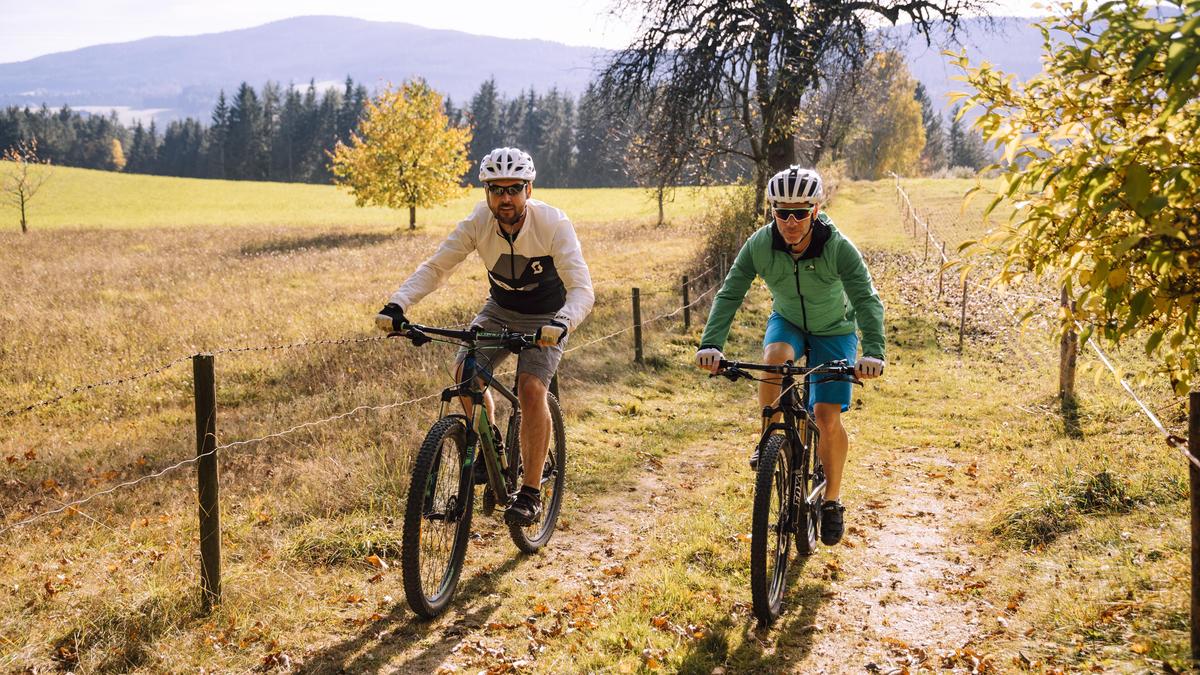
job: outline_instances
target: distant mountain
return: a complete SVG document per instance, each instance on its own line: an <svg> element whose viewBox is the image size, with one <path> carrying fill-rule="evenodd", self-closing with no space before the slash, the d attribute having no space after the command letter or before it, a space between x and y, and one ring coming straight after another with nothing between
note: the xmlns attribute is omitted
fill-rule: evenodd
<svg viewBox="0 0 1200 675"><path fill-rule="evenodd" d="M259 89L267 80L306 86L310 79L329 85L340 85L347 75L371 89L419 75L461 104L476 91L482 81L493 75L500 91L514 93L532 86L542 93L554 85L575 95L584 91L603 49L569 46L542 40L505 39L396 23L327 16L309 16L283 20L248 29L185 37L154 37L126 43L101 45L0 65L0 105L66 105L86 109L129 108L135 110L160 109L159 119L192 116L208 120L219 89L230 93L244 80Z"/></svg>
<svg viewBox="0 0 1200 675"><path fill-rule="evenodd" d="M117 108L125 121L133 117L168 119L191 116L207 122L220 89L229 94L244 80L259 89L268 80L305 87L311 78L321 86L340 86L347 74L370 89L418 75L462 105L487 77L494 76L499 90L510 97L531 86L543 93L552 86L578 96L608 52L598 48L568 46L547 41L498 38L404 24L327 16L306 16L279 21L248 29L185 37L156 37L125 43L94 46L0 66L0 106L20 105L60 107L66 103L77 109L101 113ZM985 20L966 20L958 37L975 62L985 59L1024 78L1040 71L1040 35L1026 18L997 18L990 27ZM888 36L900 42L914 76L926 85L936 105L948 108L946 93L966 86L948 79L958 73L939 52L951 42L943 32L935 33L933 47L927 47L923 38L907 36L908 28L889 28Z"/></svg>
<svg viewBox="0 0 1200 675"><path fill-rule="evenodd" d="M890 37L903 43L902 51L913 77L925 85L934 104L947 112L950 108L947 96L950 92L968 90L967 83L950 78L963 74L941 51L948 50L956 53L965 48L972 65L976 65L985 60L1007 73L1015 74L1021 81L1041 72L1042 34L1032 24L1038 19L1027 17L998 17L993 19L972 19L963 22L954 43L944 29L935 30L929 46L923 37L911 35L911 29L899 28L889 31Z"/></svg>

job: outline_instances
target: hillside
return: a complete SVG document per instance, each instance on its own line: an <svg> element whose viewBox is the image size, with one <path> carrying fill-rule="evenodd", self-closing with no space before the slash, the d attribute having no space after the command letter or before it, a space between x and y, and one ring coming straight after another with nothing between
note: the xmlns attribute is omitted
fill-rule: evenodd
<svg viewBox="0 0 1200 675"><path fill-rule="evenodd" d="M69 106L97 111L120 107L165 119L192 116L207 121L219 90L232 91L244 80L259 88L266 80L303 85L312 80L337 85L348 75L369 88L419 75L461 104L471 96L486 77L494 76L500 91L511 95L532 85L542 92L554 85L576 96L584 90L605 50L575 47L542 40L514 40L392 23L328 16L310 16L283 20L248 29L185 37L156 37L125 43L94 46L0 66L0 105ZM984 20L967 20L958 38L975 59L986 59L1024 77L1038 71L1039 37L1026 18L998 18L993 25ZM921 38L910 39L905 28L889 30L889 38L901 42L915 76L927 85L937 104L945 104L945 94L955 86L941 48L957 48L945 33L937 32L931 47Z"/></svg>
<svg viewBox="0 0 1200 675"><path fill-rule="evenodd" d="M310 81L340 83L348 75L371 88L421 75L441 91L460 101L470 96L489 75L494 76L500 90L513 93L535 84L540 91L555 86L577 95L582 92L591 76L593 62L601 50L530 39L503 39L392 22L378 22L335 16L309 16L287 19L252 28L197 36L149 38L126 43L99 45L0 66L0 105L126 106L137 109L165 109L163 117L192 116L207 120L219 90L232 91L244 80L260 87L266 80L303 85Z"/></svg>

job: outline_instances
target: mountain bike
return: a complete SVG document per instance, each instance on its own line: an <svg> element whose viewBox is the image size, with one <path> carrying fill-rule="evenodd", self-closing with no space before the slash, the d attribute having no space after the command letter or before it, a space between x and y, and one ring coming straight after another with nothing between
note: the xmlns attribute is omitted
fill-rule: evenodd
<svg viewBox="0 0 1200 675"><path fill-rule="evenodd" d="M814 417L805 404L808 399L810 386L818 378L839 379L847 376L857 384L854 366L843 360L808 368L795 365L790 361L776 365L721 360L717 374L733 381L744 378L762 381L746 371L759 371L782 376L781 394L774 404L763 408L763 431L758 446L758 458L752 517L751 546L751 588L754 614L762 625L770 625L781 613L791 541L794 536L798 555L810 555L816 551L826 484L824 469L817 453L819 434ZM781 412L781 421L770 421Z"/></svg>
<svg viewBox="0 0 1200 675"><path fill-rule="evenodd" d="M496 505L507 505L522 483L523 470L520 449L520 415L517 395L477 361L482 346L506 348L514 353L537 347L533 335L505 331L489 332L479 329L455 330L406 323L405 329L391 335L408 338L417 347L435 340L466 347L460 381L442 391L439 418L428 431L416 456L405 512L401 552L401 566L406 596L411 609L422 618L433 618L445 611L454 596L468 545L475 493L475 462L484 461L487 473L483 510L489 515ZM532 553L545 546L552 536L562 502L566 456L565 434L560 406L554 394L547 393L552 423L551 443L543 469L541 483L544 509L540 521L530 526L508 525L512 540L521 552ZM484 404L484 392L489 387L511 404L504 441L490 422ZM460 397L471 400L472 419L461 413L447 413L446 406Z"/></svg>

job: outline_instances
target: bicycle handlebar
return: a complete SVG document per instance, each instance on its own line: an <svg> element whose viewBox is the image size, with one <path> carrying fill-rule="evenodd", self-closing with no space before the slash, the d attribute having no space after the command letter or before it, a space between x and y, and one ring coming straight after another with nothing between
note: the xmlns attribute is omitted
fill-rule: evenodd
<svg viewBox="0 0 1200 675"><path fill-rule="evenodd" d="M402 331L396 331L389 333L389 337L394 336L407 338L412 341L414 346L420 346L431 341L430 334L457 340L467 344L474 345L479 342L497 342L510 349L517 351L536 347L535 335L505 330L499 332L485 331L474 325L466 330L459 330L427 326L411 323L405 323Z"/></svg>
<svg viewBox="0 0 1200 675"><path fill-rule="evenodd" d="M833 361L812 367L802 367L790 362L783 364L767 364L732 361L721 359L718 364L718 371L709 377L723 376L733 381L743 378L754 379L747 371L752 370L767 372L782 375L802 376L813 375L848 376L851 382L861 384L861 380L857 379L855 366L844 360Z"/></svg>

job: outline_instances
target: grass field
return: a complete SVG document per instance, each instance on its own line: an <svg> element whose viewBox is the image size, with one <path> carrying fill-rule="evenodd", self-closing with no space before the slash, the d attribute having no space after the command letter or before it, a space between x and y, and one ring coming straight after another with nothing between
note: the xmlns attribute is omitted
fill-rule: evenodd
<svg viewBox="0 0 1200 675"><path fill-rule="evenodd" d="M1055 400L1057 355L1041 327L1018 332L996 297L972 305L965 355L957 355L957 294L937 298L935 269L898 226L892 183L844 184L831 215L866 254L888 308L888 375L858 392L847 493L852 536L799 570L784 619L773 629L756 629L747 613L750 477L743 465L755 423L751 388L700 378L689 365L704 311L685 332L676 317L647 326L647 364L633 365L629 333L576 350L563 362L562 381L571 447L570 492L562 529L544 555L520 558L495 523L479 516L456 609L431 624L415 622L404 605L399 573L368 565L370 552L395 562L410 452L437 413L431 402L359 414L228 451L221 462L225 601L212 616L199 613L194 475L190 466L0 537L0 671L59 668L78 672L299 670L592 671L861 672L866 666L969 671L970 655L982 656L994 671L1137 671L1182 661L1187 640L1186 472L1107 374L1085 353L1080 408L1063 415ZM371 337L370 316L472 200L432 211L417 232L395 231L407 215L359 209L333 188L163 179L58 169L27 235L0 230L0 414L79 385L151 369L194 351ZM189 362L123 385L98 387L4 420L0 432L0 525L170 465L195 453ZM448 349L373 341L217 354L220 442L257 438L356 408L406 401L444 387ZM536 194L574 217L597 286L597 310L575 339L576 346L629 326L629 287L641 287L648 318L676 309L678 275L709 266L696 258L708 195L681 193L662 229L651 226L656 208L639 191L542 191ZM974 181L905 182L938 233L952 244L982 232L978 203L962 212L961 195ZM449 283L410 313L419 322L463 323L487 291L483 271L472 257ZM892 578L871 552L901 553L917 543L886 533L895 522L946 531L946 544L912 566L914 579ZM739 316L728 353L753 358L769 302L757 285ZM925 627L926 643L904 631L907 608L936 625L975 625L965 645ZM1153 389L1144 393L1175 429L1184 417L1179 401ZM916 608L910 598L936 592L937 606ZM1129 348L1115 355L1131 369L1143 365ZM912 489L934 486L917 508Z"/></svg>
<svg viewBox="0 0 1200 675"><path fill-rule="evenodd" d="M187 179L54 167L50 179L30 202L29 221L32 230L73 228L136 229L151 227L272 226L305 228L347 226L389 229L408 227L408 212L375 207L357 208L350 193L333 186ZM536 189L534 197L565 209L576 223L612 222L614 218L641 223L657 221L657 204L647 190L631 189ZM440 228L460 220L482 196L480 189L464 190L462 197L439 207L418 211L418 225ZM676 199L666 205L667 218L685 222L704 213L706 200L693 198L692 190L680 190ZM4 229L20 227L16 210L0 211Z"/></svg>

